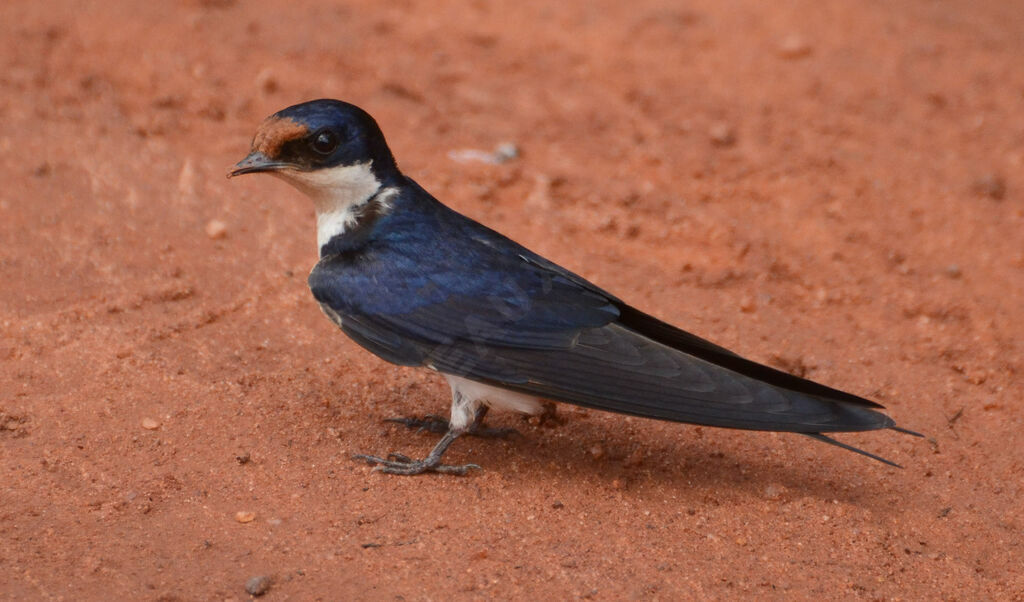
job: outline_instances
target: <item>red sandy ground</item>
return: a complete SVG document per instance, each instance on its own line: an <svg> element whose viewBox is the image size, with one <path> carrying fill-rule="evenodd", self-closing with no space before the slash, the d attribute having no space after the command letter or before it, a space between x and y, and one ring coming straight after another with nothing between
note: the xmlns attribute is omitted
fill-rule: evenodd
<svg viewBox="0 0 1024 602"><path fill-rule="evenodd" d="M245 581L260 574L273 579L265 599L642 599L721 598L1022 599L1024 588L1024 387L1024 10L1018 1L716 2L370 2L8 2L0 10L0 472L0 597L7 599L246 599ZM272 178L224 179L264 115L296 102L326 95L356 102L377 116L404 170L443 200L655 314L762 361L877 399L902 425L927 433L927 441L882 431L841 438L905 464L902 471L797 436L695 428L561 407L564 424L537 425L506 414L493 421L523 433L508 441L460 439L448 459L485 467L468 477L386 477L349 458L355 452L425 453L437 438L381 423L385 417L447 411L447 390L438 376L384 364L350 342L321 315L304 284L315 255L311 204ZM502 166L454 162L450 150L493 147L504 140L518 144L523 156Z"/></svg>

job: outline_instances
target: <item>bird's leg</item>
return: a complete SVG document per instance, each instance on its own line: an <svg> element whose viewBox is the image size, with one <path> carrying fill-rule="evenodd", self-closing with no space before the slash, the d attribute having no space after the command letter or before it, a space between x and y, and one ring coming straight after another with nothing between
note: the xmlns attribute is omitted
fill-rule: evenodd
<svg viewBox="0 0 1024 602"><path fill-rule="evenodd" d="M457 387L452 387L452 399L451 422L437 416L428 416L421 420L415 419L390 419L390 421L404 424L408 427L439 432L443 429L444 435L427 456L421 460L414 460L401 454L393 453L384 458L360 454L354 457L375 465L374 470L391 474L408 475L420 474L424 472L436 472L448 474L464 475L472 468L480 468L477 464L454 465L441 464L441 458L453 441L461 435L466 434L488 437L502 437L516 431L509 429L491 429L480 426L489 408L478 397L467 395Z"/></svg>
<svg viewBox="0 0 1024 602"><path fill-rule="evenodd" d="M441 464L441 458L453 441L466 431L462 429L449 429L426 457L422 460L413 460L404 455L393 453L384 458L360 454L355 455L354 459L361 459L376 465L374 470L390 474L407 475L414 475L426 472L434 472L459 475L464 475L472 468L480 469L477 464L449 465Z"/></svg>
<svg viewBox="0 0 1024 602"><path fill-rule="evenodd" d="M419 432L426 431L437 433L447 433L450 429L449 421L440 416L431 414L425 416L421 419L417 418L389 418L385 421L402 424L411 429L415 429ZM473 422L466 430L464 434L484 438L504 438L514 434L518 434L518 430L511 428L501 428L483 427L482 422L489 409L485 404L476 409Z"/></svg>
<svg viewBox="0 0 1024 602"><path fill-rule="evenodd" d="M489 410L489 406L485 405L481 405L475 412L474 419L466 434L483 438L505 438L511 435L519 434L517 430L513 428L483 427L482 422Z"/></svg>
<svg viewBox="0 0 1024 602"><path fill-rule="evenodd" d="M421 474L428 471L448 474L465 475L470 468L480 468L476 464L456 465L441 465L441 458L454 440L471 429L482 418L481 405L478 400L466 396L459 391L453 389L452 406L452 420L450 424L435 416L429 417L422 424L406 423L409 427L436 428L438 424L444 422L446 429L442 438L423 460L414 460L401 454L393 453L384 458L359 454L354 457L376 465L374 470L390 474L407 475Z"/></svg>

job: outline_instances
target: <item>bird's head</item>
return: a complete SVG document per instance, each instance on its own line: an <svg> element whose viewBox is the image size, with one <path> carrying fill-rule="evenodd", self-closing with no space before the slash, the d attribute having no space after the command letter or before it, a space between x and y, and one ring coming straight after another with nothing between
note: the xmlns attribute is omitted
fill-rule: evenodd
<svg viewBox="0 0 1024 602"><path fill-rule="evenodd" d="M228 177L252 173L266 172L281 178L312 197L319 205L325 202L334 204L371 193L398 174L395 162L378 125L370 115L355 105L335 100L322 99L307 102L286 108L265 119L255 134L249 155L234 166Z"/></svg>

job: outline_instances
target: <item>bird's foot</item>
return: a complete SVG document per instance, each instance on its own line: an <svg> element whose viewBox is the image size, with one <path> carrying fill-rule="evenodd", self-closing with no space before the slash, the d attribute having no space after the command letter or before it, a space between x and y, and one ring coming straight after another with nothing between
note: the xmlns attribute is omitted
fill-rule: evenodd
<svg viewBox="0 0 1024 602"><path fill-rule="evenodd" d="M449 421L437 415L427 415L422 418L389 418L385 421L404 425L410 429L414 429L418 432L426 431L441 434L448 432L450 428ZM463 434L484 438L506 438L520 433L514 428L506 428L484 427L478 422L474 422Z"/></svg>
<svg viewBox="0 0 1024 602"><path fill-rule="evenodd" d="M429 457L423 460L414 460L402 454L393 453L384 458L361 454L354 455L354 459L365 460L368 464L375 465L373 470L389 474L406 475L415 475L430 472L459 475L466 475L470 469L480 469L479 465L474 464L454 465L440 464L440 457Z"/></svg>

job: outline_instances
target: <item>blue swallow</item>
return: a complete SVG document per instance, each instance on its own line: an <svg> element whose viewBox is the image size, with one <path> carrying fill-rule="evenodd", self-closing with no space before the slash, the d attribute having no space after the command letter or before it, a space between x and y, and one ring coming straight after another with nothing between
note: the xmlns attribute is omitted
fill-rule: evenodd
<svg viewBox="0 0 1024 602"><path fill-rule="evenodd" d="M425 458L416 461L400 454L356 456L386 473L409 475L432 471L459 475L478 465L443 465L442 455L459 435L486 433L481 422L490 407L532 414L543 412L543 399L655 419L726 428L799 433L898 467L891 461L827 437L824 433L888 429L921 436L898 426L870 400L759 364L638 310L608 292L500 234L446 207L399 170L377 122L361 108L336 100L316 100L289 107L267 118L257 129L249 154L228 174L270 173L310 196L315 206L319 260L307 281L323 312L355 342L389 363L432 369L446 377L452 393L450 422L405 420L405 424L439 428L444 435Z"/></svg>

